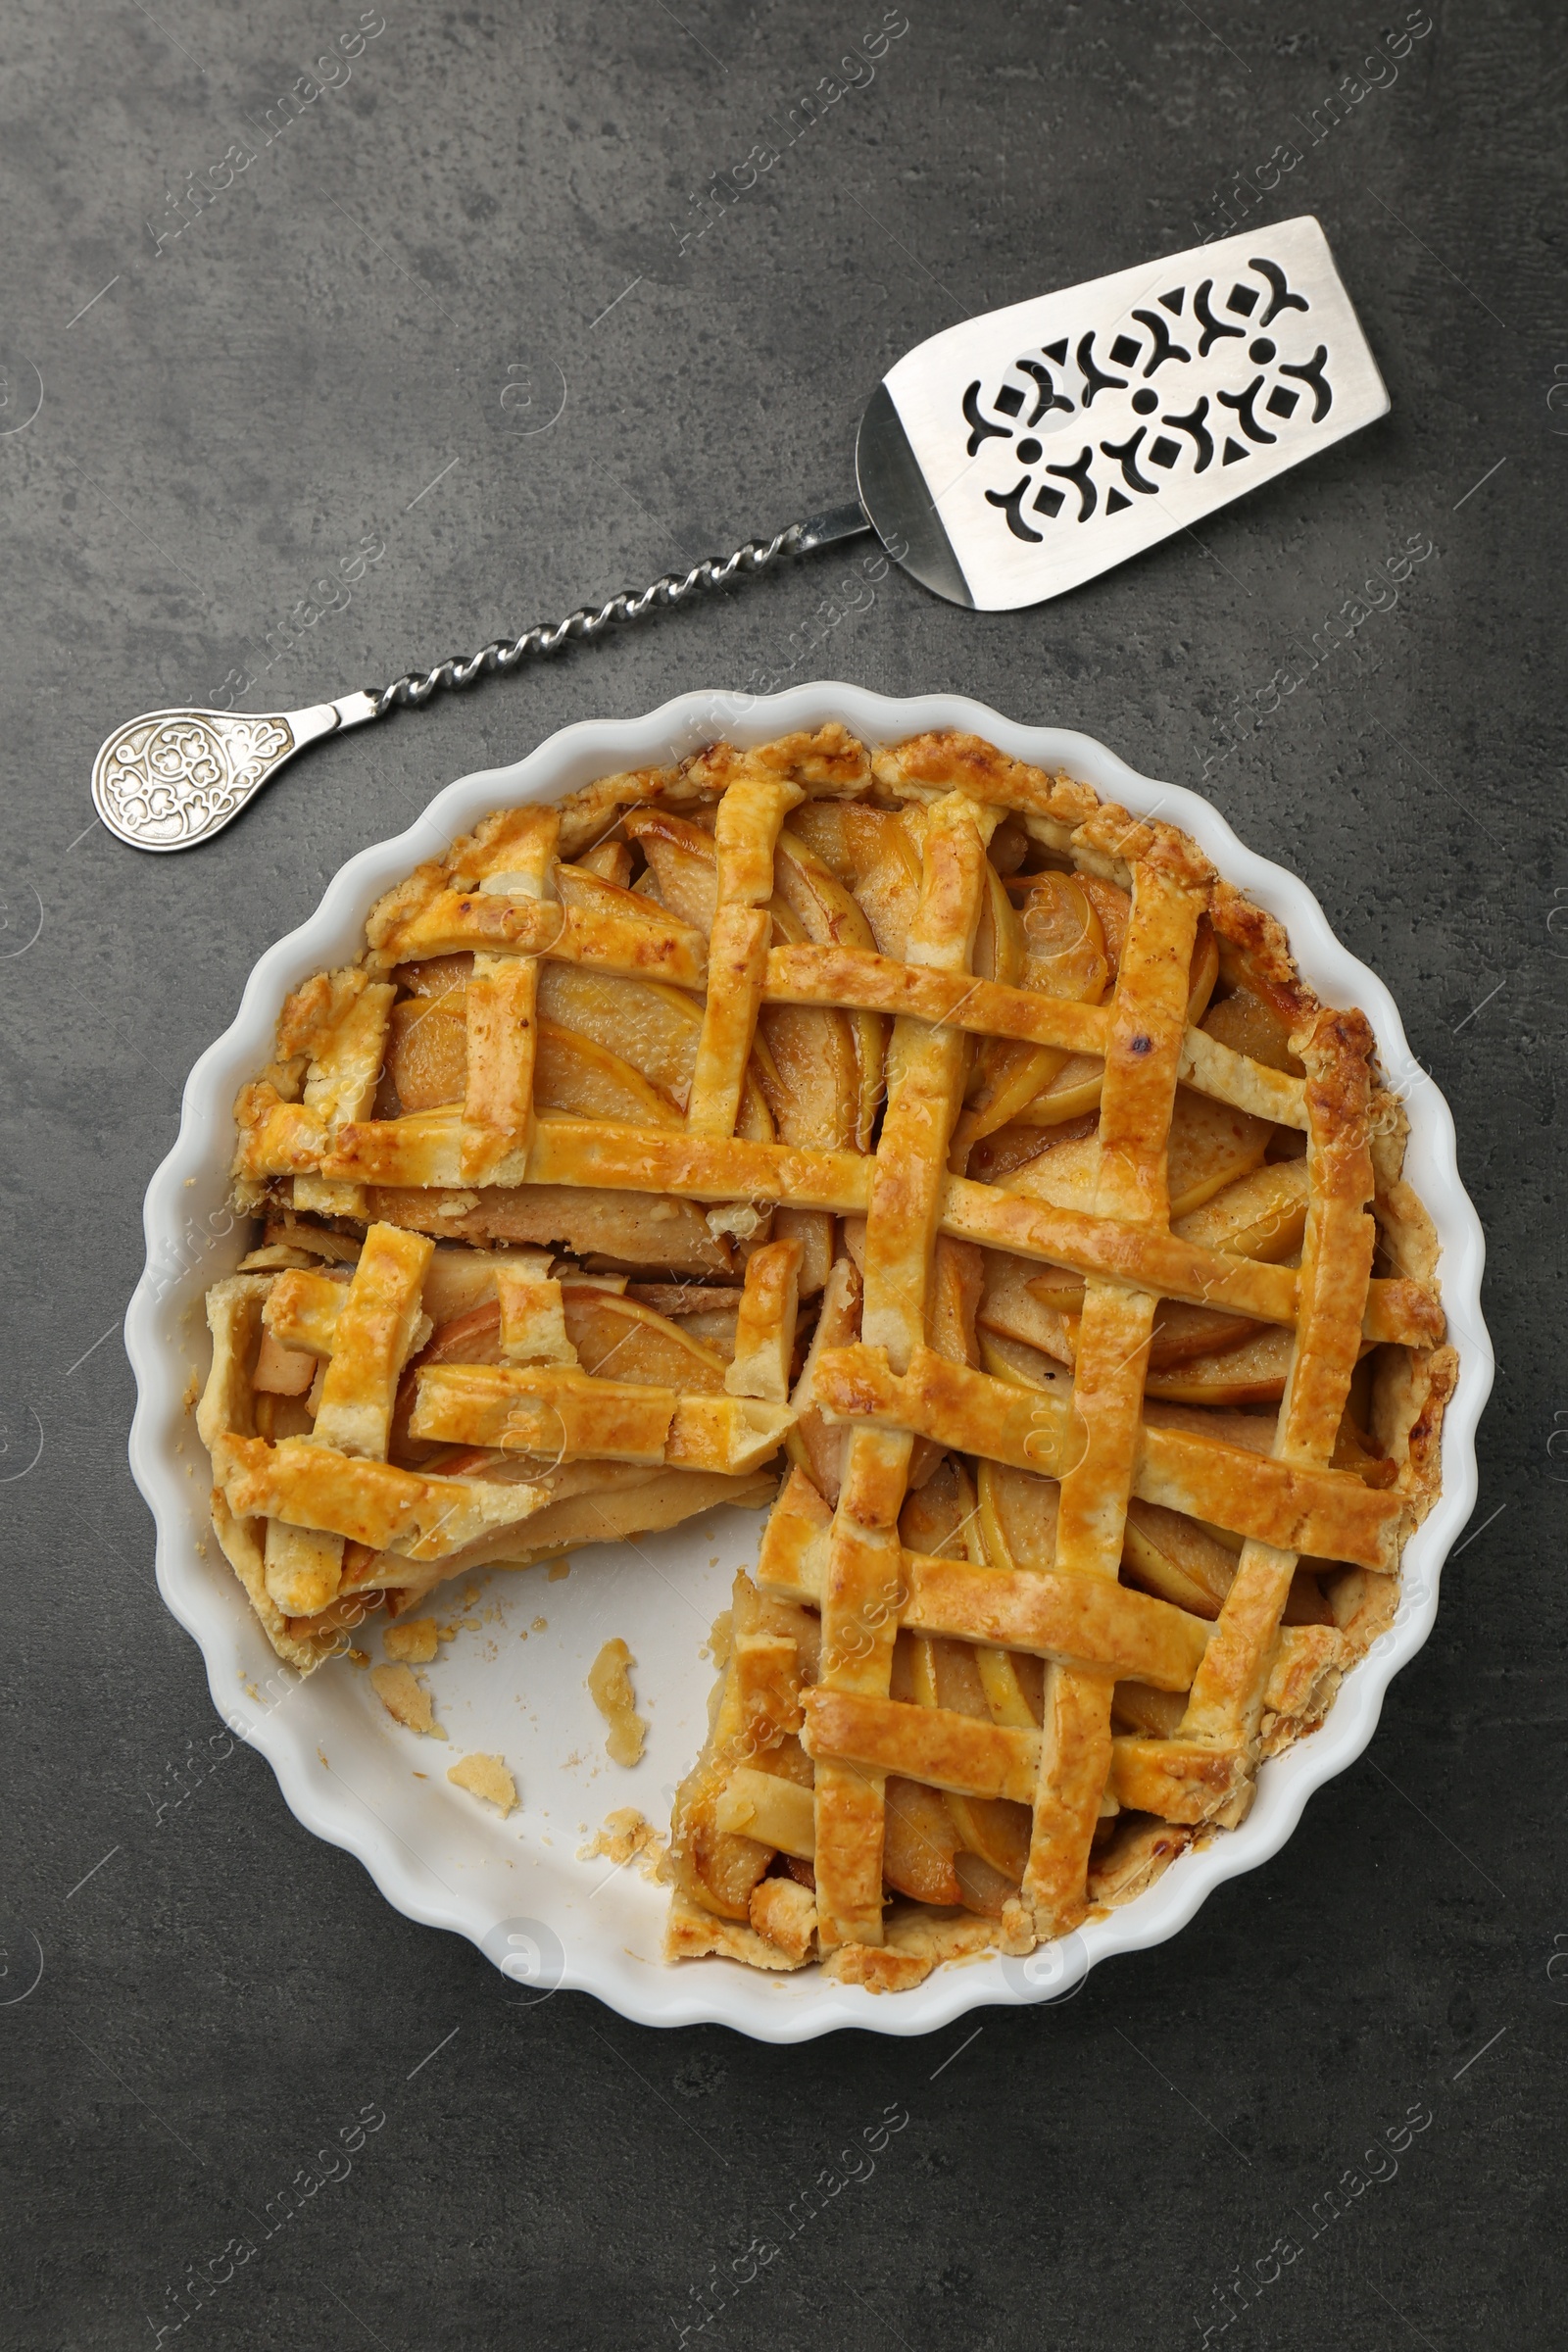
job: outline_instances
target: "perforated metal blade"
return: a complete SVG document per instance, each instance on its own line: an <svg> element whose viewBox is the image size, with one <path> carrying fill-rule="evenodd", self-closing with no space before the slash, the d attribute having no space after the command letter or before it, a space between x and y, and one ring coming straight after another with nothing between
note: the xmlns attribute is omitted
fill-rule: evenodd
<svg viewBox="0 0 1568 2352"><path fill-rule="evenodd" d="M1008 307L942 331L900 360L879 386L862 417L856 458L860 500L891 555L926 586L955 604L996 612L1047 601L1142 552L1388 413L1390 399L1317 220L1303 216Z"/></svg>

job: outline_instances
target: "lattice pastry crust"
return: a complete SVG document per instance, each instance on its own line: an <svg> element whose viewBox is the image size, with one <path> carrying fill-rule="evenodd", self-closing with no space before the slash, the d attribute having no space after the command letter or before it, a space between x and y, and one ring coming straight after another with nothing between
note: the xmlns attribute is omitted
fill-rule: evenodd
<svg viewBox="0 0 1568 2352"><path fill-rule="evenodd" d="M197 1418L214 1463L216 1531L278 1654L305 1672L342 1648L368 1607L403 1615L443 1579L670 1526L719 1501L774 1505L715 1643L722 1664L708 1740L674 1806L668 1949L898 1988L973 1950L1024 1951L1144 1888L1183 1847L1244 1818L1261 1761L1321 1721L1345 1670L1394 1615L1401 1544L1436 1495L1441 1413L1451 1385L1430 1220L1401 1175L1405 1128L1359 1010L1323 1007L1299 980L1281 928L1220 878L1192 840L965 736L933 733L872 752L834 724L747 752L717 743L678 765L604 778L556 808L501 810L380 902L356 964L313 979L284 1005L274 1062L238 1099L237 1199L265 1225L259 1248L208 1297L214 1364Z"/></svg>

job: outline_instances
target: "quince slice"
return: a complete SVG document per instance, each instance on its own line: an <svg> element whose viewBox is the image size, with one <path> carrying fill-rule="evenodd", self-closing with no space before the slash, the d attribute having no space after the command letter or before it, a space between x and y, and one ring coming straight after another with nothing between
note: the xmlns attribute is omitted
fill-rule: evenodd
<svg viewBox="0 0 1568 2352"><path fill-rule="evenodd" d="M1303 1075L1303 1063L1290 1052L1291 1023L1266 998L1241 986L1207 1010L1200 1025L1220 1043L1257 1062L1298 1077Z"/></svg>
<svg viewBox="0 0 1568 2352"><path fill-rule="evenodd" d="M1202 1205L1242 1176L1261 1166L1274 1129L1270 1123L1179 1085L1170 1132L1168 1170L1171 1217L1182 1217ZM1088 1135L1055 1145L1002 1181L1001 1189L1048 1200L1054 1205L1092 1211L1099 1175L1100 1148L1098 1136Z"/></svg>
<svg viewBox="0 0 1568 2352"><path fill-rule="evenodd" d="M708 937L711 933L717 903L717 854L712 836L691 822L666 810L629 810L622 823L627 836L640 847L656 879L659 901L670 914Z"/></svg>
<svg viewBox="0 0 1568 2352"><path fill-rule="evenodd" d="M599 973L583 966L545 962L540 969L538 1003L541 1017L583 1037L618 1056L680 1106L686 1102L702 1027L702 1001L662 984Z"/></svg>
<svg viewBox="0 0 1568 2352"><path fill-rule="evenodd" d="M834 872L786 827L780 834L775 859L776 894L772 906L776 939L873 950L877 943L864 913ZM861 1010L835 1015L846 1027L856 1063L856 1102L853 1125L841 1130L843 1142L862 1152L869 1152L882 1095L887 1023L878 1013ZM762 1031L771 1043L772 1021L764 1015ZM786 1141L798 1140L780 1123Z"/></svg>
<svg viewBox="0 0 1568 2352"><path fill-rule="evenodd" d="M650 1082L633 1065L604 1045L543 1017L539 1020L534 1081L534 1102L540 1107L644 1127L680 1126L682 1114L667 1095Z"/></svg>
<svg viewBox="0 0 1568 2352"><path fill-rule="evenodd" d="M396 1089L400 1110L407 1115L463 1102L466 1083L466 985L458 985L439 993L417 993L394 1004L389 1018L385 1070Z"/></svg>
<svg viewBox="0 0 1568 2352"><path fill-rule="evenodd" d="M561 1285L565 1329L586 1373L628 1383L667 1387L686 1393L711 1395L724 1394L725 1358L683 1327L628 1296L574 1282L567 1278Z"/></svg>
<svg viewBox="0 0 1568 2352"><path fill-rule="evenodd" d="M1212 1406L1234 1406L1276 1401L1283 1396L1295 1342L1295 1333L1281 1327L1262 1327L1240 1346L1189 1357L1165 1369L1151 1372L1145 1387L1148 1397Z"/></svg>

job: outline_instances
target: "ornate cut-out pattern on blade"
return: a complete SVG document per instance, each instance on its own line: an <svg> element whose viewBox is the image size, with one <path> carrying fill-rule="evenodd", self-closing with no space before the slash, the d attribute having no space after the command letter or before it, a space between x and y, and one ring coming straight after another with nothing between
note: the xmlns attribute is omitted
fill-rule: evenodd
<svg viewBox="0 0 1568 2352"><path fill-rule="evenodd" d="M917 548L909 566L942 596L984 610L1010 610L1058 595L1180 530L1200 527L1217 509L1388 413L1389 397L1318 222L1302 217L1021 302L940 331L890 368L861 431L861 497L886 540L902 531Z"/></svg>

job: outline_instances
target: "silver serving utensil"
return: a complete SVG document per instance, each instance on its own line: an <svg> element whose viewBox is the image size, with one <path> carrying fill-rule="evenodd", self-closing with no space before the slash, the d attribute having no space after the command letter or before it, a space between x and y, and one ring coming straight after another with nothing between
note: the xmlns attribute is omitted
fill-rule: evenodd
<svg viewBox="0 0 1568 2352"><path fill-rule="evenodd" d="M416 673L292 713L235 714L195 709L150 712L115 732L99 751L91 779L95 806L106 826L128 845L158 853L185 849L222 830L284 763L316 740L564 645L874 527L892 559L935 593L957 605L995 612L1040 604L1139 554L1389 412L1390 400L1317 220L1303 216L1006 308L946 329L900 360L873 393L856 444L858 500L678 573Z"/></svg>

